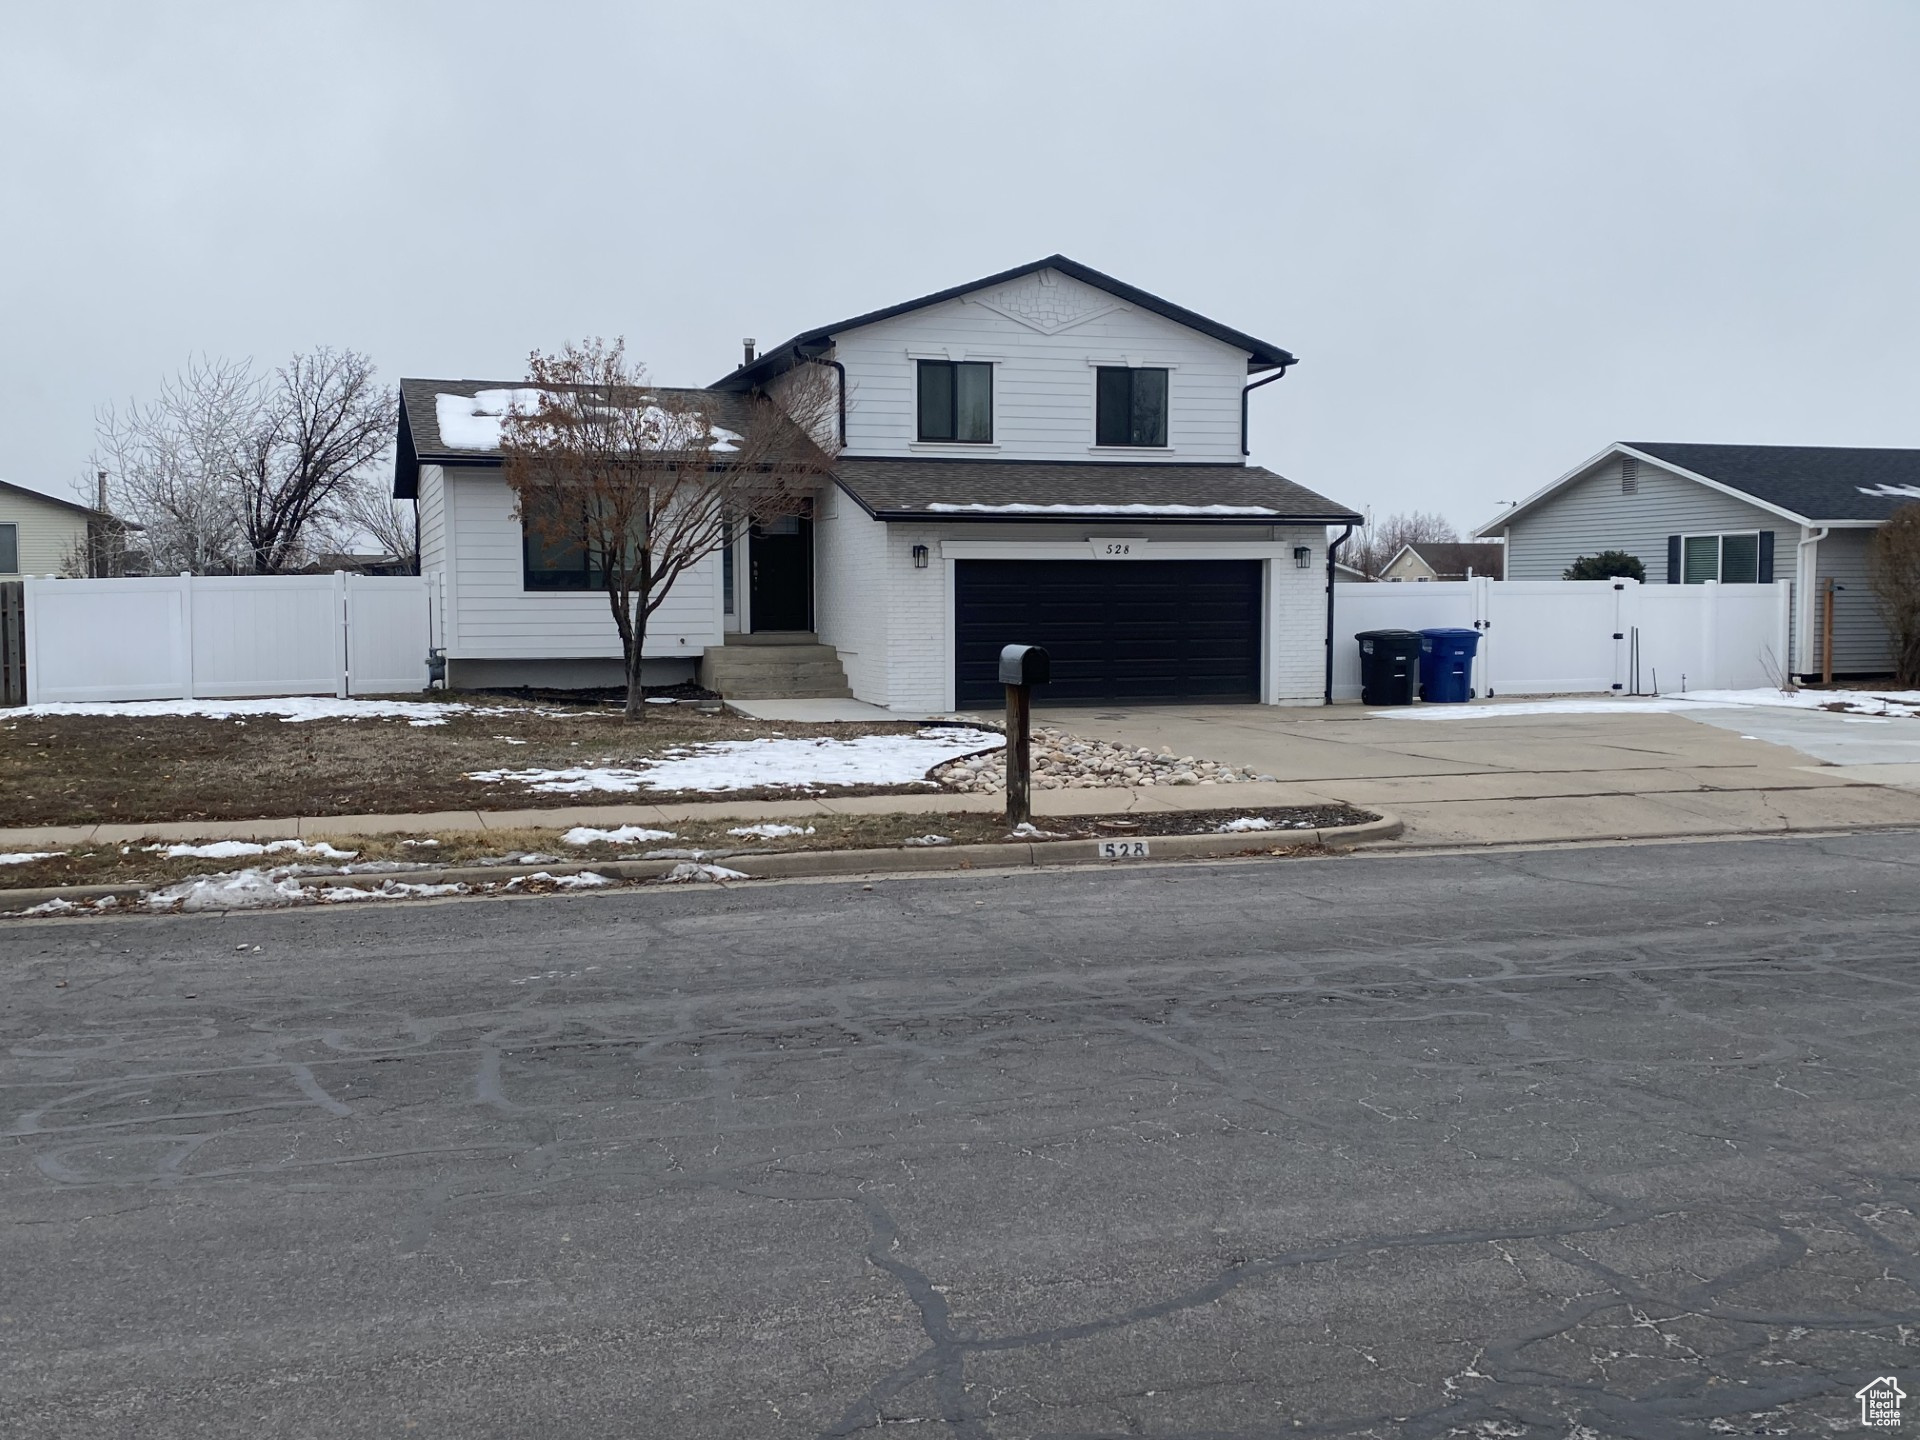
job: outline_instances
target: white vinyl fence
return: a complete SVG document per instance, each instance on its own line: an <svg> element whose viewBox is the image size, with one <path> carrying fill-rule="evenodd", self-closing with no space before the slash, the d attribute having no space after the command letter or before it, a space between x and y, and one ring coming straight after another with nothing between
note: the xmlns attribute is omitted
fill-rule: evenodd
<svg viewBox="0 0 1920 1440"><path fill-rule="evenodd" d="M1335 587L1334 698L1351 700L1361 693L1357 632L1378 629L1475 629L1482 635L1471 681L1477 694L1515 695L1596 692L1645 693L1758 687L1777 682L1788 667L1791 582L1762 585L1643 585L1635 581L1519 582L1478 578L1460 582L1339 584Z"/></svg>
<svg viewBox="0 0 1920 1440"><path fill-rule="evenodd" d="M377 577L339 572L324 575L29 580L24 581L27 702L211 699L310 694L342 697L425 689L432 622L427 581L419 576Z"/></svg>

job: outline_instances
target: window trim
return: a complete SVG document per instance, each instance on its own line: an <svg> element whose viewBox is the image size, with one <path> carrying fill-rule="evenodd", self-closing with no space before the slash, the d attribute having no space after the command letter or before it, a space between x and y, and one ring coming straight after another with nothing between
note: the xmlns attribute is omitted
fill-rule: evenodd
<svg viewBox="0 0 1920 1440"><path fill-rule="evenodd" d="M581 559L578 572L546 569L537 570L531 563L536 548L544 543L538 540L524 520L517 521L521 533L522 593L538 595L580 595L603 594L609 589L605 571L594 566L585 535L585 514L581 518L581 535L575 546ZM568 576L578 574L582 583L532 583L535 573L551 576Z"/></svg>
<svg viewBox="0 0 1920 1440"><path fill-rule="evenodd" d="M996 362L982 358L956 359L932 356L914 356L915 444L972 447L994 445L996 417ZM959 369L965 366L979 366L987 373L987 432L984 439L966 439L958 437L960 400ZM949 397L949 428L953 433L946 436L929 436L925 433L921 383L926 366L941 366L950 372Z"/></svg>
<svg viewBox="0 0 1920 1440"><path fill-rule="evenodd" d="M1756 529L1724 532L1680 532L1681 580L1682 585L1705 583L1687 581L1685 577L1686 554L1689 541L1711 539L1715 541L1715 571L1712 584L1759 584L1760 565L1761 531ZM1728 581L1724 579L1725 565L1725 540L1730 537L1752 537L1754 544L1754 578L1750 581Z"/></svg>
<svg viewBox="0 0 1920 1440"><path fill-rule="evenodd" d="M1172 394L1171 377L1174 367L1166 364L1135 364L1125 360L1118 363L1088 360L1094 378L1092 411L1093 441L1089 451L1112 453L1137 453L1141 451L1167 452L1172 450ZM1158 444L1142 444L1102 440L1100 432L1100 376L1107 371L1122 371L1130 376L1145 371L1156 371L1163 375L1165 387L1165 404L1162 416L1163 440ZM1129 408L1132 402L1132 379L1129 383Z"/></svg>

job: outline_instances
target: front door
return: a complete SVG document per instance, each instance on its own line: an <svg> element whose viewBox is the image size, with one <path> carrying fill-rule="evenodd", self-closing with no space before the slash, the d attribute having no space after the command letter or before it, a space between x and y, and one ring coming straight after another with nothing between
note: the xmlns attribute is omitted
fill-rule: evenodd
<svg viewBox="0 0 1920 1440"><path fill-rule="evenodd" d="M811 578L812 562L811 520L804 516L787 516L753 528L749 535L750 621L753 632L812 630Z"/></svg>

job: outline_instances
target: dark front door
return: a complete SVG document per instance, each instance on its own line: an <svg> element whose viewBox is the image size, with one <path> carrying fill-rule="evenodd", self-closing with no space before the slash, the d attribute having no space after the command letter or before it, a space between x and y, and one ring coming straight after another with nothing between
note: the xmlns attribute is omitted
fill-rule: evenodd
<svg viewBox="0 0 1920 1440"><path fill-rule="evenodd" d="M749 540L750 590L750 625L754 632L812 630L811 580L812 560L811 520L803 516L789 516L752 529Z"/></svg>
<svg viewBox="0 0 1920 1440"><path fill-rule="evenodd" d="M1040 704L1257 701L1259 688L1262 586L1260 561L962 561L955 566L956 705L967 708L998 705L1005 696L996 674L999 650L1008 643L1037 643L1050 651L1053 681L1035 695Z"/></svg>

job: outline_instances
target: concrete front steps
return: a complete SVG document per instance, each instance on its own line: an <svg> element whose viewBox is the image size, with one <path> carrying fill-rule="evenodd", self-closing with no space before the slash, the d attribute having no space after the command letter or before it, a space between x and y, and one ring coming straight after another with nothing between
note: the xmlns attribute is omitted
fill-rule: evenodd
<svg viewBox="0 0 1920 1440"><path fill-rule="evenodd" d="M699 668L699 684L729 699L851 699L851 691L841 662L835 648L820 643L812 632L775 632L752 634L728 634L725 645L706 647Z"/></svg>

